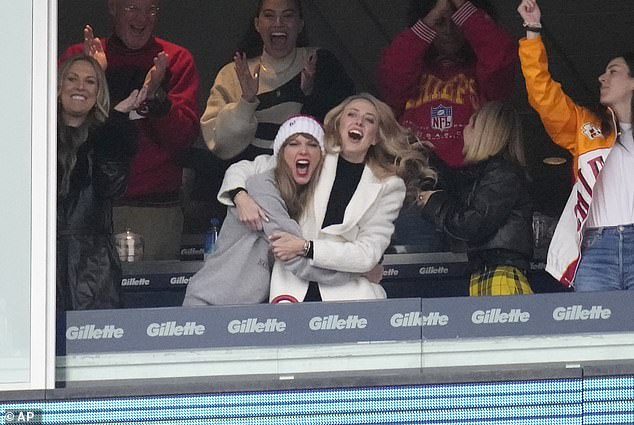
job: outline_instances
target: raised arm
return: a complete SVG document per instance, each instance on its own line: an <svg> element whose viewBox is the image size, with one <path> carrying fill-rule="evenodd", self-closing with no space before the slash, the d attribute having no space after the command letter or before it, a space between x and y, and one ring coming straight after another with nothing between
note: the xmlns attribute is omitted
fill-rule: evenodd
<svg viewBox="0 0 634 425"><path fill-rule="evenodd" d="M224 66L219 72L211 89L205 110L200 120L200 124L203 137L209 149L217 156L222 159L229 159L235 157L254 140L258 122L254 114L260 101L248 90L254 88L257 95L258 70L251 72L246 61L242 55L235 57L233 62Z"/></svg>
<svg viewBox="0 0 634 425"><path fill-rule="evenodd" d="M493 100L505 101L510 99L513 91L516 72L517 54L517 45L515 40L500 26L493 21L482 9L478 9L470 1L464 1L452 16L454 22L463 33L467 41L476 55L476 73L479 89L484 101Z"/></svg>
<svg viewBox="0 0 634 425"><path fill-rule="evenodd" d="M384 100L395 110L397 117L403 111L407 100L416 95L420 78L426 67L424 58L437 34L422 18L411 27L398 34L380 56L378 68L378 85Z"/></svg>
<svg viewBox="0 0 634 425"><path fill-rule="evenodd" d="M141 125L148 126L155 142L174 155L178 155L185 151L193 142L199 133L197 98L199 79L193 58L189 51L182 49L174 52L168 56L166 53L161 53L155 58L154 65L149 71L146 82L155 93L148 93L148 97L152 99L150 103L151 107L148 116L149 120L142 120ZM155 73L154 81L150 76Z"/></svg>
<svg viewBox="0 0 634 425"><path fill-rule="evenodd" d="M575 138L578 124L585 113L583 108L576 104L572 99L567 96L558 82L554 81L548 69L548 60L546 52L541 36L537 34L530 39L524 38L519 41L519 55L527 91L529 104L537 111L548 134L555 143L568 150L576 156L576 146Z"/></svg>

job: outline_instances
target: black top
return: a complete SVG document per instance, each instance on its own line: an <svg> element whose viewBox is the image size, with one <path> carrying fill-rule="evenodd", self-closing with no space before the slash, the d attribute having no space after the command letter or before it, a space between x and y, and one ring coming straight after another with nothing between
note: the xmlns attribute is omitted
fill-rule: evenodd
<svg viewBox="0 0 634 425"><path fill-rule="evenodd" d="M344 218L345 210L351 199L358 185L365 166L365 163L352 163L346 160L340 154L338 161L335 179L331 191L325 217L322 225L322 229L330 225L342 223ZM305 302L323 301L317 283L310 281L304 301ZM312 243L306 257L313 258L313 250Z"/></svg>
<svg viewBox="0 0 634 425"><path fill-rule="evenodd" d="M352 163L347 161L340 154L338 161L335 179L331 191L325 217L321 227L324 228L330 225L342 223L346 208L355 192L361 178L365 164L363 163Z"/></svg>

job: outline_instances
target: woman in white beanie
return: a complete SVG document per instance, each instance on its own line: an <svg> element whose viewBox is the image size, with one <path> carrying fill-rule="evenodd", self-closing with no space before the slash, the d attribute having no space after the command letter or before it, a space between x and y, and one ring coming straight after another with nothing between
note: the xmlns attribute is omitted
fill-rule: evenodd
<svg viewBox="0 0 634 425"><path fill-rule="evenodd" d="M190 279L183 305L215 305L260 303L268 299L271 263L269 259L270 247L267 236L279 231L302 235L297 220L304 214L304 207L312 197L316 181L323 163L324 135L322 127L314 118L307 116L294 116L283 123L274 141L274 157L277 161L274 169L253 176L246 181L245 191L259 204L268 219L260 230L253 231L239 220L237 208L230 207L217 241L214 253L206 260L202 269ZM350 273L341 273L307 267L303 272L306 279L329 280L351 279Z"/></svg>
<svg viewBox="0 0 634 425"><path fill-rule="evenodd" d="M387 295L380 285L381 267L377 265L389 244L394 228L393 223L407 194L416 196L423 180L428 179L433 183L435 175L427 166L427 159L409 144L409 133L398 124L389 106L369 94L359 94L348 98L328 113L325 120L326 146L327 155L312 200L300 222L303 237L283 232L276 232L271 239L276 260L271 277L270 302L291 301L326 301L376 299L384 299ZM218 199L231 206L233 200L240 210L243 222L256 229L265 223L266 215L259 206L253 203L246 192L236 192L246 177L271 166L271 157L261 156L252 162L244 161L233 165L226 174ZM316 267L353 273L352 278L332 282L302 277L299 272L306 262ZM408 182L409 192L404 181Z"/></svg>

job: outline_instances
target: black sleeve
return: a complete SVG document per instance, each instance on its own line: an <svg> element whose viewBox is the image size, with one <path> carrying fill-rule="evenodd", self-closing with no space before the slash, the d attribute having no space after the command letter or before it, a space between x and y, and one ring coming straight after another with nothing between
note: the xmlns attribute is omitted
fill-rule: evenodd
<svg viewBox="0 0 634 425"><path fill-rule="evenodd" d="M436 226L455 239L462 240L472 244L480 244L485 242L496 233L499 228L507 221L513 206L524 189L519 174L508 172L494 172L486 173L477 181L473 185L470 192L465 194L465 199L458 199L447 191L440 191L432 194L422 211L423 215L434 222Z"/></svg>
<svg viewBox="0 0 634 425"><path fill-rule="evenodd" d="M322 122L327 112L346 98L354 93L354 83L347 74L344 67L332 53L327 50L319 49L317 55L316 73L314 87L311 95L306 97L302 109L302 113L314 116Z"/></svg>
<svg viewBox="0 0 634 425"><path fill-rule="evenodd" d="M122 195L127 187L127 180L130 163L136 151L136 131L134 123L128 119L128 115L113 110L105 124L101 127L95 130L95 158L96 166L94 171L95 185L96 189L103 197L112 198Z"/></svg>

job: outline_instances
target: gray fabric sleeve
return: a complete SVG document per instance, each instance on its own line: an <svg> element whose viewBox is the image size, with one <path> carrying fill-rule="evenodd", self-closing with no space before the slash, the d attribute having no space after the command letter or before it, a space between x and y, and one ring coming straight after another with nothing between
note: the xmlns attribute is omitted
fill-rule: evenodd
<svg viewBox="0 0 634 425"><path fill-rule="evenodd" d="M266 213L269 221L263 223L264 231L267 238L275 232L280 231L292 234L301 238L303 234L298 223L289 216L276 184L272 171L250 177L247 181L246 188L250 195ZM313 266L310 260L304 257L297 257L292 260L283 263L285 268L299 278L308 281L314 281L324 284L334 285L347 283L356 278L358 274L337 271Z"/></svg>

